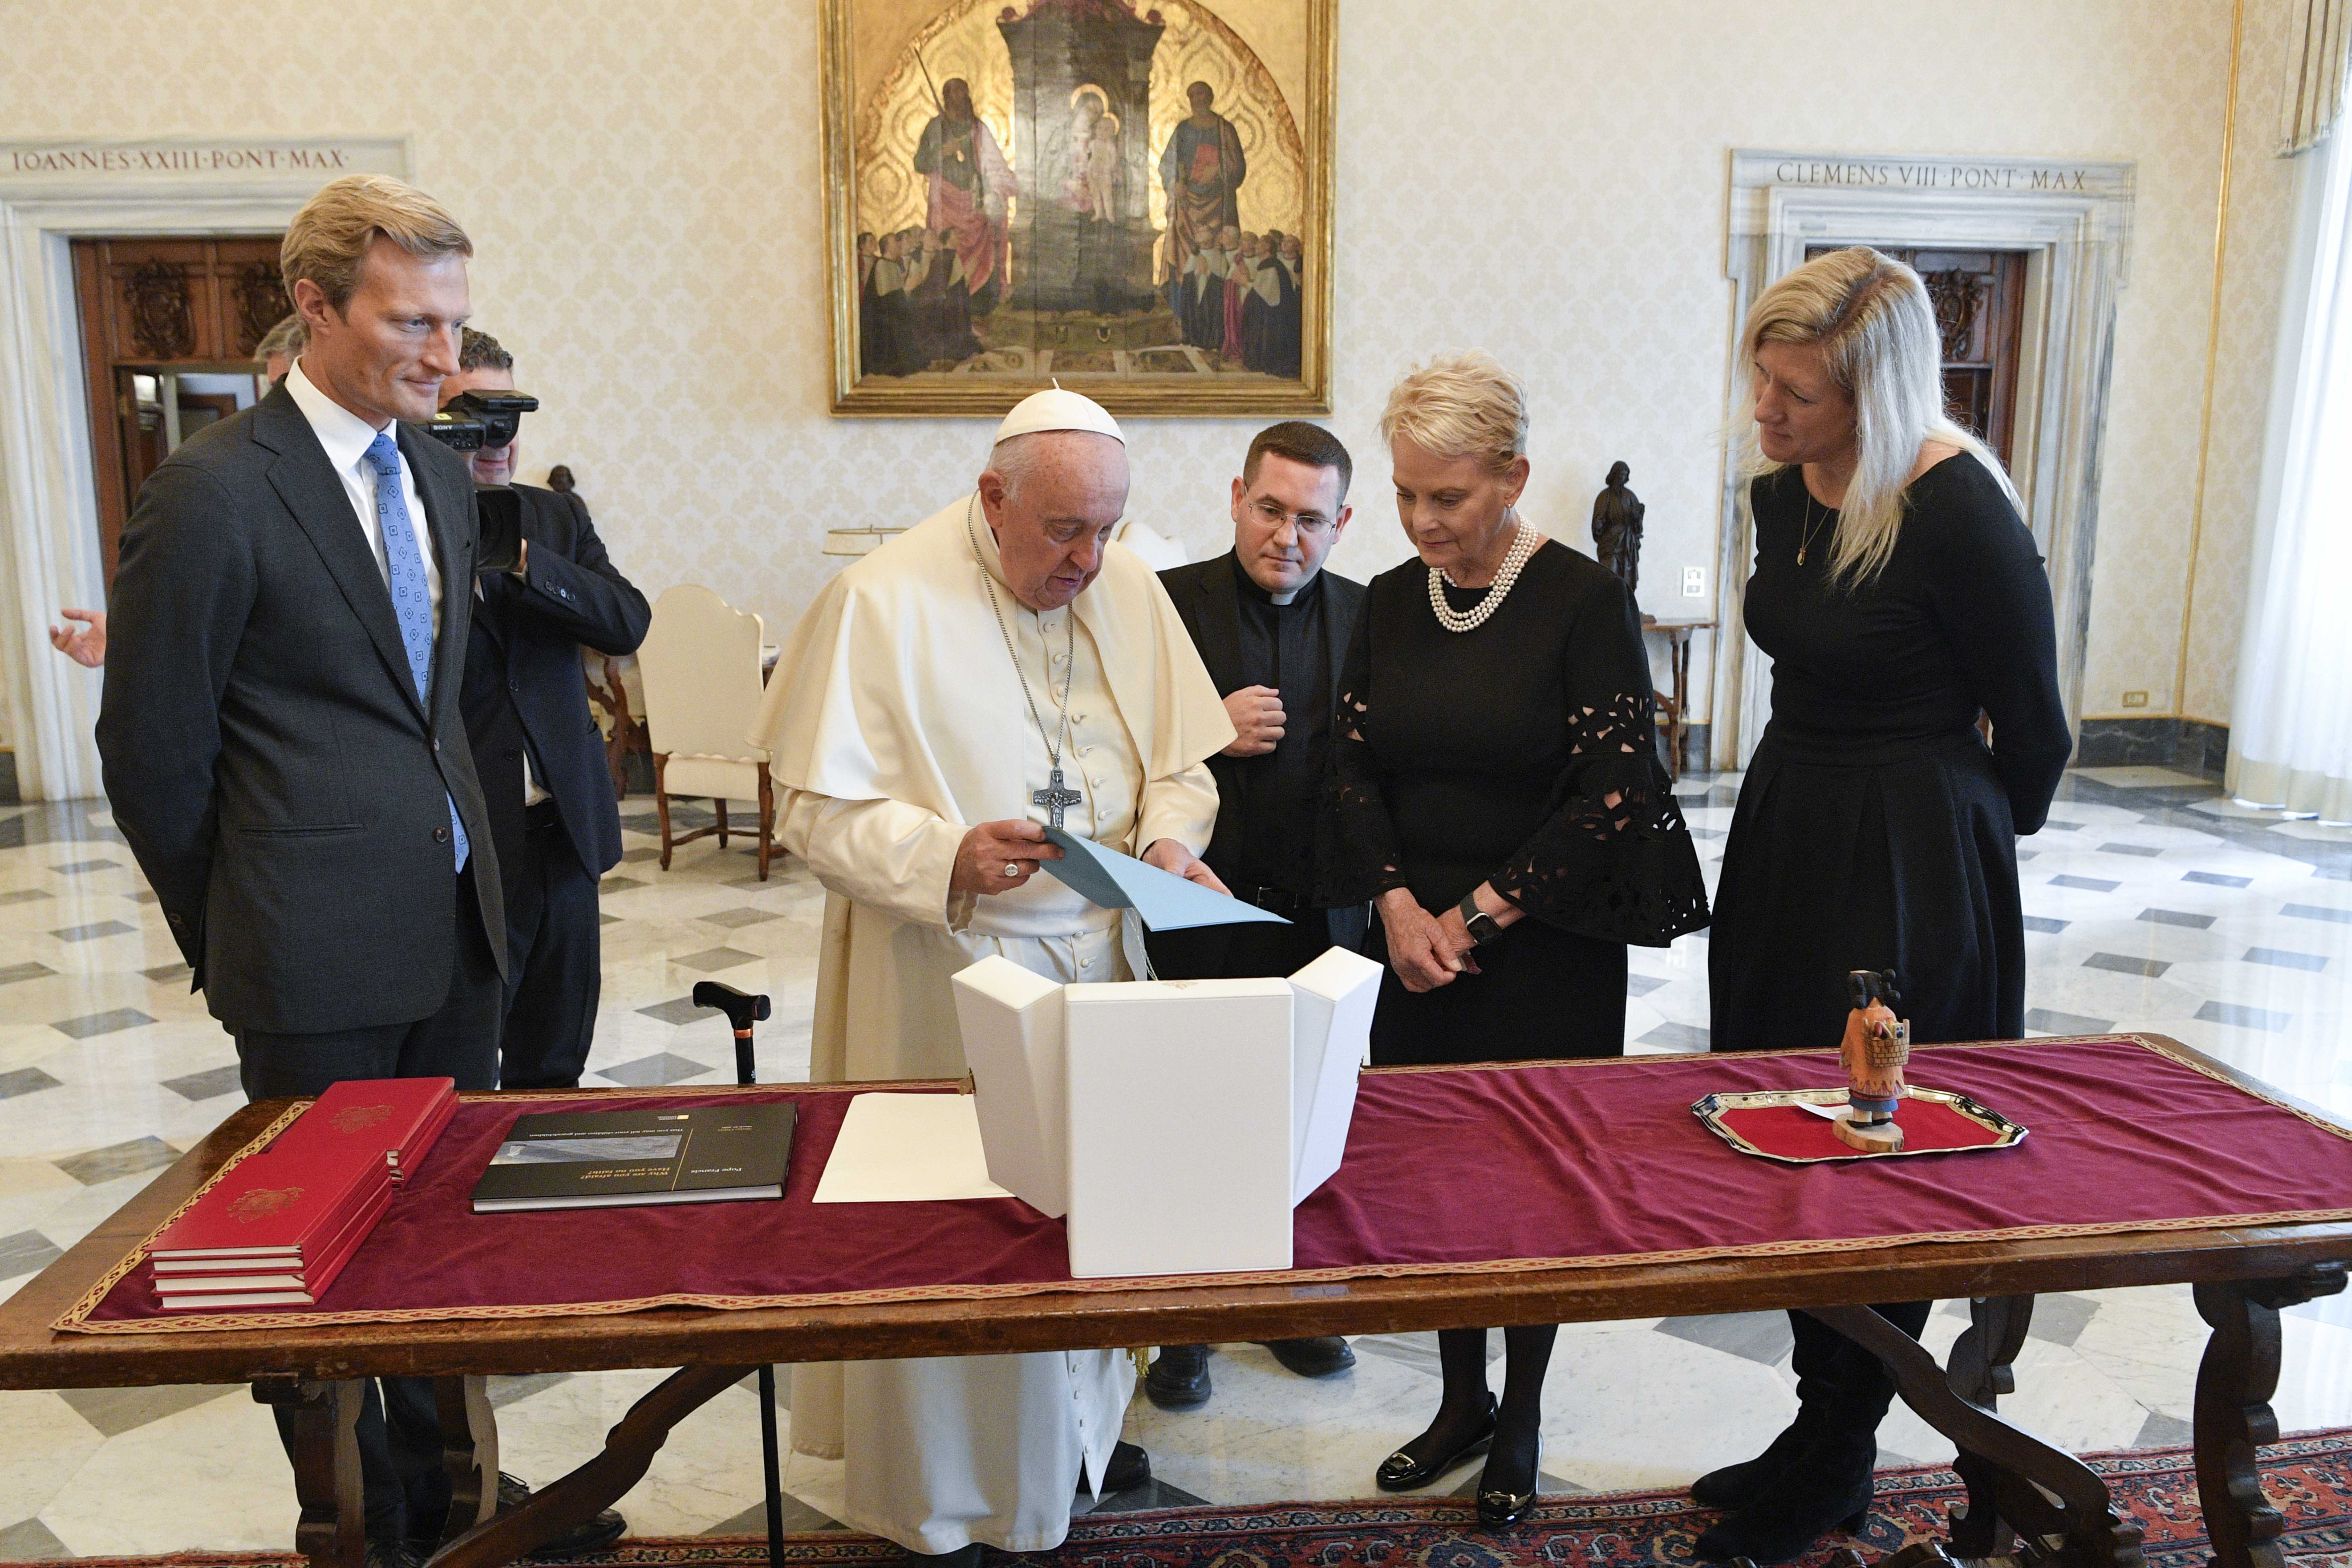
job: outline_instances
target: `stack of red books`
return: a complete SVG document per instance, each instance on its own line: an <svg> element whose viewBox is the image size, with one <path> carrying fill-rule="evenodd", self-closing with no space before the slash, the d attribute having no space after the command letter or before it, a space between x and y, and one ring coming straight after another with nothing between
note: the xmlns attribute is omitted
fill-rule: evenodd
<svg viewBox="0 0 2352 1568"><path fill-rule="evenodd" d="M154 1288L164 1310L314 1304L388 1208L397 1187L417 1166L457 1104L451 1079L357 1080L335 1084L262 1152L245 1159L158 1237L148 1249Z"/></svg>

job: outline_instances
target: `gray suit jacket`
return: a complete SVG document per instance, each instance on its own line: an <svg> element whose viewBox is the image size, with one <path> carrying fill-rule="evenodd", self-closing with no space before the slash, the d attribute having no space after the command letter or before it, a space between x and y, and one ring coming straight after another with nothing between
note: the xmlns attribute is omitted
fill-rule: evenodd
<svg viewBox="0 0 2352 1568"><path fill-rule="evenodd" d="M494 847L460 710L478 534L465 460L405 426L397 439L415 479L444 585L428 704L418 702L385 581L341 484L299 406L281 384L257 406L204 429L159 466L142 490L121 541L98 741L110 804L214 1015L232 1030L318 1033L417 1021L442 1006L457 957L448 801L455 800L472 847L468 869L492 952L504 955L504 918Z"/></svg>

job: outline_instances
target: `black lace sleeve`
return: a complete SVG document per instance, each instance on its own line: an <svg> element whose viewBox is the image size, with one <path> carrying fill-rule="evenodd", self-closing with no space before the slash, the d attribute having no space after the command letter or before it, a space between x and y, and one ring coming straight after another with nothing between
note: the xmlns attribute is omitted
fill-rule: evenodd
<svg viewBox="0 0 2352 1568"><path fill-rule="evenodd" d="M1612 584L1583 605L1568 643L1564 673L1570 701L1569 763L1554 790L1552 813L1507 865L1488 879L1495 891L1544 923L1600 940L1657 947L1708 924L1710 916L1696 849L1656 753L1648 666L1632 596Z"/></svg>
<svg viewBox="0 0 2352 1568"><path fill-rule="evenodd" d="M1372 617L1369 605L1360 616L1338 684L1337 707L1318 826L1318 903L1326 908L1344 908L1373 900L1391 889L1405 885L1399 853L1378 770L1361 724L1370 708L1370 633Z"/></svg>

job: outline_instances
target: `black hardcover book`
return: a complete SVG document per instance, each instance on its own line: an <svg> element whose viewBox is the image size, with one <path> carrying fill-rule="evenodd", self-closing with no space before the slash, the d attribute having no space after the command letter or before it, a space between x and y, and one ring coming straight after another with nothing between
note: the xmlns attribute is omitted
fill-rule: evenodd
<svg viewBox="0 0 2352 1568"><path fill-rule="evenodd" d="M782 1198L798 1109L788 1100L740 1105L525 1115L516 1121L473 1193L472 1208L477 1213L594 1206L616 1206Z"/></svg>

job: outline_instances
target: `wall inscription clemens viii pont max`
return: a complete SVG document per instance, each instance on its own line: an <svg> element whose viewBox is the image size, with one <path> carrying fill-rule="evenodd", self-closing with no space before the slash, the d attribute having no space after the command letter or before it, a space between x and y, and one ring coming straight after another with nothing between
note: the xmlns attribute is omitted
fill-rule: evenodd
<svg viewBox="0 0 2352 1568"><path fill-rule="evenodd" d="M1333 0L827 0L827 152L836 413L904 415L993 413L1049 381L1086 391L1117 411L1163 414L1315 413L1328 411Z"/></svg>

